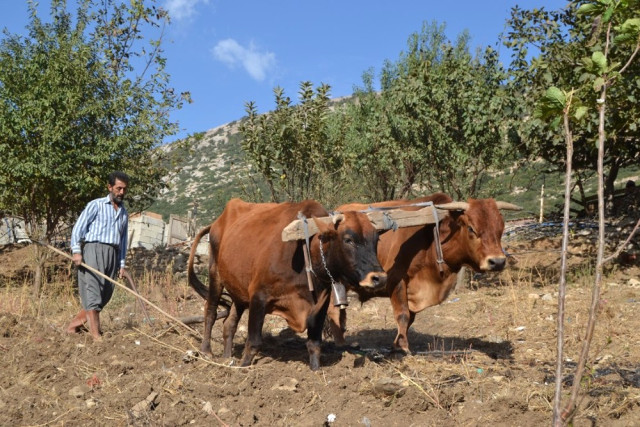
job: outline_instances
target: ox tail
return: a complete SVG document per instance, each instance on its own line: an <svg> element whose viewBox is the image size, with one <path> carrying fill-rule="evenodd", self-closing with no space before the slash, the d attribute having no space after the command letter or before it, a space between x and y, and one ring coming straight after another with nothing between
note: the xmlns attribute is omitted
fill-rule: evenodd
<svg viewBox="0 0 640 427"><path fill-rule="evenodd" d="M198 232L192 244L192 245L188 261L188 280L189 284L202 298L206 300L208 295L209 291L208 287L202 283L195 273L194 268L194 261L197 250L198 245L202 237L210 231L211 225L209 225ZM210 249L210 257L214 256L213 255ZM210 259L210 264L212 261Z"/></svg>

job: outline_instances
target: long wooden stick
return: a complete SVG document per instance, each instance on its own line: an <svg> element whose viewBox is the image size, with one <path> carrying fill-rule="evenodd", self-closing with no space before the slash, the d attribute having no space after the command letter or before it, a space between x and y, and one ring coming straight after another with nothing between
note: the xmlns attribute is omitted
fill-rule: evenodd
<svg viewBox="0 0 640 427"><path fill-rule="evenodd" d="M193 333L200 337L200 334L195 330L176 318L167 313L157 306L134 291L114 280L108 276L93 268L84 263L79 264L84 267L90 271L102 277L149 304L149 305L168 318L174 321L188 330ZM73 260L72 256L44 242L36 242L55 252L69 259Z"/></svg>

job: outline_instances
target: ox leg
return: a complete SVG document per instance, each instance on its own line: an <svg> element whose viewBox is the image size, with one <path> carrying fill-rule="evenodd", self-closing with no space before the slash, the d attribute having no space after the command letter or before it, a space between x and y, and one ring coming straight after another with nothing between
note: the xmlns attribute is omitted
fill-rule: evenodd
<svg viewBox="0 0 640 427"><path fill-rule="evenodd" d="M217 310L222 291L222 287L217 279L217 273L210 269L209 276L209 294L205 303L205 309L204 318L205 322L201 351L203 354L212 355L210 340L211 340L211 334L212 328L217 318Z"/></svg>
<svg viewBox="0 0 640 427"><path fill-rule="evenodd" d="M319 295L317 303L307 318L307 333L308 337L307 344L307 348L309 352L309 359L310 367L312 371L318 370L320 366L320 360L322 336L323 327L326 318L330 300L328 291L324 291Z"/></svg>
<svg viewBox="0 0 640 427"><path fill-rule="evenodd" d="M238 323L246 307L233 303L229 311L229 314L225 320L223 324L223 336L224 348L223 357L228 358L232 357L233 344L233 340L237 329Z"/></svg>
<svg viewBox="0 0 640 427"><path fill-rule="evenodd" d="M398 332L393 344L393 351L396 355L401 357L406 354L410 354L408 338L408 330L415 317L416 316L409 311L405 284L403 284L395 289L391 296L391 301L394 314L398 327Z"/></svg>
<svg viewBox="0 0 640 427"><path fill-rule="evenodd" d="M249 366L262 345L262 330L266 313L266 302L262 293L257 293L251 296L249 308L248 331L248 336L245 345L241 366Z"/></svg>
<svg viewBox="0 0 640 427"><path fill-rule="evenodd" d="M212 355L212 352L210 343L212 327L216 320L217 316L217 305L213 305L208 301L205 302L204 326L204 330L201 347L201 351L203 354Z"/></svg>
<svg viewBox="0 0 640 427"><path fill-rule="evenodd" d="M345 337L344 337L346 329L346 310L341 309L338 307L333 305L333 301L329 305L327 315L327 321L329 333L333 338L334 342L336 346L341 347L346 345Z"/></svg>

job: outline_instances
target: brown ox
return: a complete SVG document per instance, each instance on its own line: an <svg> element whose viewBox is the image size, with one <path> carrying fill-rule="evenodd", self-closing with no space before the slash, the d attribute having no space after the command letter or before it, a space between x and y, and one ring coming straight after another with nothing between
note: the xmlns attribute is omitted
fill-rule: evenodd
<svg viewBox="0 0 640 427"><path fill-rule="evenodd" d="M223 288L230 294L233 304L223 327L224 357L231 357L233 341L238 322L245 309L249 309L248 333L241 365L249 366L262 343L262 328L266 314L275 314L285 319L291 329L297 332L307 331L311 370L319 369L321 336L330 299L332 278L361 293L366 289L384 288L386 277L376 257L378 233L364 213L348 212L336 216L334 224L317 221L312 217L327 217L329 213L317 202L253 204L234 199L229 201L220 217L198 233L192 247L188 267L189 283L205 300L205 326L201 351L211 354L210 342L211 330L216 318L217 308ZM314 292L309 291L303 251L304 240L283 242L281 233L285 226L297 218L299 211L315 223L320 231L310 238L310 253ZM209 288L202 284L195 275L193 265L195 251L199 241L207 232L210 240Z"/></svg>
<svg viewBox="0 0 640 427"><path fill-rule="evenodd" d="M521 209L514 205L489 199L470 199L465 203L455 203L447 209L454 209L438 223L443 259L442 270L438 267L436 248L434 241L433 225L406 227L382 234L378 248L378 258L387 275L387 286L375 295L390 297L395 318L398 325L398 332L393 345L395 351L409 353L408 330L415 318L416 313L444 301L456 282L457 274L465 264L478 272L500 271L505 267L506 258L501 245L501 238L504 228L504 221L498 209ZM392 207L432 201L435 205L447 204L453 200L442 192L429 196L413 200L399 200L376 203L371 205L351 204L341 206L336 210L363 210L369 207ZM336 343L343 346L346 317L346 312L331 306L329 313L330 327ZM369 299L371 294L359 293L361 302ZM416 210L420 207L403 207L407 210Z"/></svg>

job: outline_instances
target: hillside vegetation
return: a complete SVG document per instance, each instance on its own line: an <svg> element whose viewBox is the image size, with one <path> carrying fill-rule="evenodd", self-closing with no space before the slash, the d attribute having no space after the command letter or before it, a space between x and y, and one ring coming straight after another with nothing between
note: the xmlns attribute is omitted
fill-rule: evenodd
<svg viewBox="0 0 640 427"><path fill-rule="evenodd" d="M193 202L198 203L196 219L200 227L205 225L222 212L227 201L235 196L250 200L252 196L247 192L249 165L246 160L241 147L242 135L238 130L239 120L219 126L193 137L194 141L189 151L178 166L179 172L167 178L169 187L148 210L162 214L166 221L170 215L187 216L187 212L193 209ZM481 184L480 197L493 197L518 204L524 208L522 212L509 212L510 218L539 216L541 186L545 185L545 204L544 211L546 217L554 216L560 212L563 201L564 176L561 172L553 171L548 163L541 159L537 161L518 164L500 171L492 172ZM625 168L620 173L615 188L622 188L627 180L631 179L636 181L640 180L640 166ZM177 152L185 149L181 144L175 143L163 147L170 157L180 157ZM589 196L596 193L595 177L590 177L584 190ZM343 199L337 203L345 203L351 200ZM413 196L420 196L422 192L416 191ZM580 209L579 204L574 204L575 209ZM375 200L363 200L367 202Z"/></svg>

